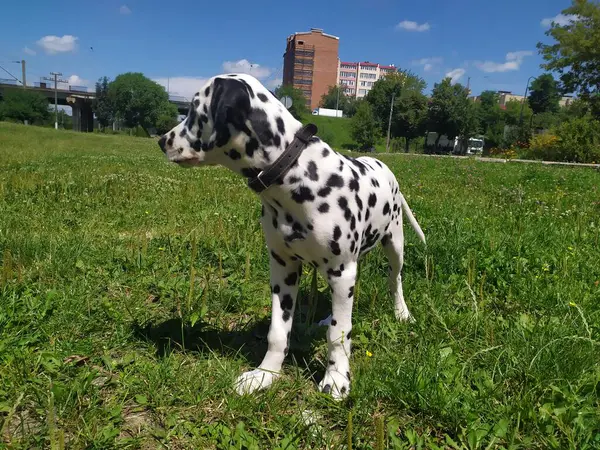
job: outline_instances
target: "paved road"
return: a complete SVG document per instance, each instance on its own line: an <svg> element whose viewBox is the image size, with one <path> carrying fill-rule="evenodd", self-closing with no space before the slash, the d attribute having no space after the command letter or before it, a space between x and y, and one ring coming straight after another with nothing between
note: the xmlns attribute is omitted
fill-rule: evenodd
<svg viewBox="0 0 600 450"><path fill-rule="evenodd" d="M594 168L600 170L600 164L582 163L557 162L536 160L514 159L493 158L487 157L470 156L450 155L437 155L429 154L407 153L400 152L398 153L380 153L379 155L397 156L420 157L446 158L465 159L474 159L478 161L501 163L530 163L546 165L553 165Z"/></svg>

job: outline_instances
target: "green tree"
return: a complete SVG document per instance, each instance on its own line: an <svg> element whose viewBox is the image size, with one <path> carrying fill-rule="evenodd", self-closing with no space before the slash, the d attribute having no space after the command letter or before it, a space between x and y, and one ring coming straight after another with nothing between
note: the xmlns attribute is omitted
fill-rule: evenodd
<svg viewBox="0 0 600 450"><path fill-rule="evenodd" d="M559 102L561 97L558 84L551 74L542 74L532 82L528 99L528 102L534 114L549 113L556 113L559 109Z"/></svg>
<svg viewBox="0 0 600 450"><path fill-rule="evenodd" d="M28 123L41 125L50 117L49 104L45 96L38 92L21 88L9 88L4 90L3 100L0 103L0 117L21 122L28 121Z"/></svg>
<svg viewBox="0 0 600 450"><path fill-rule="evenodd" d="M401 71L391 73L376 81L364 100L371 105L377 123L382 133L387 134L391 102L393 97L394 101L390 134L394 137L403 137L405 141L405 150L408 151L411 140L423 134L427 108L427 100L422 91L427 87L424 80L408 71Z"/></svg>
<svg viewBox="0 0 600 450"><path fill-rule="evenodd" d="M96 94L92 106L92 108L100 126L103 128L110 126L115 117L115 108L109 95L109 87L110 83L108 77L105 76L100 78L96 84Z"/></svg>
<svg viewBox="0 0 600 450"><path fill-rule="evenodd" d="M572 0L571 6L562 11L562 14L573 17L575 19L563 25L553 23L546 35L552 38L555 42L551 44L538 43L537 46L546 63L541 66L546 70L557 72L560 76L563 93L570 92L578 92L580 97L589 102L593 113L596 117L600 117L600 3L589 0Z"/></svg>
<svg viewBox="0 0 600 450"><path fill-rule="evenodd" d="M427 99L425 95L420 92L414 91L410 91L401 95L394 105L394 111L392 119L392 135L405 138L405 152L409 152L410 142L414 139L423 135L425 131L427 115Z"/></svg>
<svg viewBox="0 0 600 450"><path fill-rule="evenodd" d="M475 106L475 111L478 121L478 128L484 136L487 147L496 147L501 145L503 137L504 127L504 121L502 115L502 111L499 104L499 93L492 91L483 91L480 95L480 100Z"/></svg>
<svg viewBox="0 0 600 450"><path fill-rule="evenodd" d="M438 133L435 145L437 146L442 135L446 135L450 140L460 136L466 140L471 137L476 133L478 128L475 113L475 108L473 103L468 97L468 91L465 87L458 83L452 85L451 79L447 77L441 82L434 85L431 99L428 106L427 123L429 131Z"/></svg>
<svg viewBox="0 0 600 450"><path fill-rule="evenodd" d="M298 120L302 121L302 119L311 114L307 105L307 101L304 96L301 90L296 89L290 85L282 85L275 90L275 96L279 99L285 96L291 97L292 101L292 105L289 109L290 113Z"/></svg>
<svg viewBox="0 0 600 450"><path fill-rule="evenodd" d="M358 143L361 148L365 148L374 146L377 140L378 134L378 127L370 103L365 101L360 103L351 123L351 130L352 138Z"/></svg>
<svg viewBox="0 0 600 450"><path fill-rule="evenodd" d="M177 125L178 121L177 122L178 112L177 107L173 104L169 102L163 104L159 112L155 126L157 134L164 134L170 130Z"/></svg>
<svg viewBox="0 0 600 450"><path fill-rule="evenodd" d="M350 101L350 99L344 92L342 87L334 85L335 86L330 86L328 92L322 96L320 104L321 107L331 109L336 109L336 105L341 110L347 115L347 112Z"/></svg>
<svg viewBox="0 0 600 450"><path fill-rule="evenodd" d="M163 86L147 78L141 73L128 72L117 76L109 85L108 91L110 100L114 107L116 117L122 120L127 127L133 128L139 126L148 132L148 129L156 126L159 116L170 109L164 104L168 103L168 95Z"/></svg>
<svg viewBox="0 0 600 450"><path fill-rule="evenodd" d="M521 110L523 110L523 125L529 125L533 112L527 101L509 100L505 105L504 113L503 114L505 123L510 126L516 126L520 124L521 120Z"/></svg>

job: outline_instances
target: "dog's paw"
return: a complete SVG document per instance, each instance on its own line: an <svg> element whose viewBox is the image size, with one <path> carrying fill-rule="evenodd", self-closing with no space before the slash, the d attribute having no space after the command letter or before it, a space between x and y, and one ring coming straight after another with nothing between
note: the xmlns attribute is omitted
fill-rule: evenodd
<svg viewBox="0 0 600 450"><path fill-rule="evenodd" d="M348 371L344 374L336 370L326 371L324 378L319 385L319 390L325 394L329 394L336 400L342 400L350 393L350 375Z"/></svg>
<svg viewBox="0 0 600 450"><path fill-rule="evenodd" d="M415 319L409 311L405 310L401 310L395 312L396 319L403 322L411 323L415 323L416 321Z"/></svg>
<svg viewBox="0 0 600 450"><path fill-rule="evenodd" d="M279 375L275 373L260 369L256 369L244 373L236 379L235 388L236 392L240 395L249 394L269 387L272 383Z"/></svg>
<svg viewBox="0 0 600 450"><path fill-rule="evenodd" d="M330 315L328 317L318 322L318 326L327 326L331 325L331 322L333 317L334 316Z"/></svg>

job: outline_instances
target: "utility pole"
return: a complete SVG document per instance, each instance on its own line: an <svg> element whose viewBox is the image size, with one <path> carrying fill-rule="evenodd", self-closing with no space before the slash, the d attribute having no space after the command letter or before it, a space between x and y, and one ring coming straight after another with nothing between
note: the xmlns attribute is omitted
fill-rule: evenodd
<svg viewBox="0 0 600 450"><path fill-rule="evenodd" d="M22 80L23 88L26 89L26 62L25 60L21 60L22 72Z"/></svg>
<svg viewBox="0 0 600 450"><path fill-rule="evenodd" d="M68 83L68 81L66 80L58 79L59 76L62 76L62 73L53 72L49 73L54 77L52 78L45 77L42 79L50 81L54 81L55 99L55 129L58 129L58 119L57 98L57 86L58 82L64 83Z"/></svg>
<svg viewBox="0 0 600 450"><path fill-rule="evenodd" d="M336 117L338 117L339 101L340 90L340 86L338 84L337 89L336 107Z"/></svg>
<svg viewBox="0 0 600 450"><path fill-rule="evenodd" d="M395 97L395 92L393 92L392 97L390 108L390 111L388 125L387 136L386 149L386 153L389 153L390 136L391 128L391 124L392 118L393 108Z"/></svg>

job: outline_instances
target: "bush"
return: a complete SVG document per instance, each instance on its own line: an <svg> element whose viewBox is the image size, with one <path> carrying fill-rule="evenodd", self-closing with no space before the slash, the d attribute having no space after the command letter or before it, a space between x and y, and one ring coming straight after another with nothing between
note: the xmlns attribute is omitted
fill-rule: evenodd
<svg viewBox="0 0 600 450"><path fill-rule="evenodd" d="M588 116L569 120L562 123L553 129L551 134L538 135L532 139L530 148L527 155L529 157L551 161L559 161L585 163L589 163L600 162L600 122Z"/></svg>

